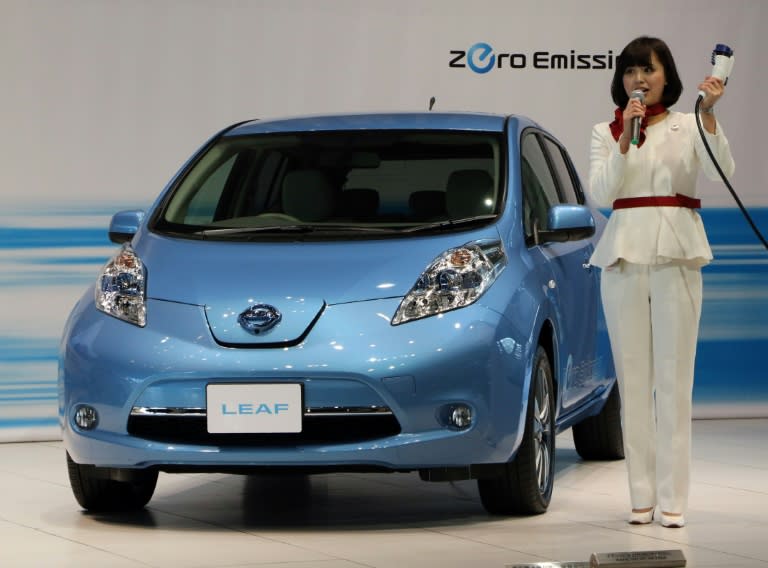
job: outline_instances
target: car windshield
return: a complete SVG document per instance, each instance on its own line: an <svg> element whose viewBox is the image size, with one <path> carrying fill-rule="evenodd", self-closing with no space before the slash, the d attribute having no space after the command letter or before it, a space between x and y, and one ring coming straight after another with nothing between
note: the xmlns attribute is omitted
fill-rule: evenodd
<svg viewBox="0 0 768 568"><path fill-rule="evenodd" d="M224 137L205 152L186 173L166 200L152 228L157 231L188 237L232 240L301 235L321 236L338 235L367 238L398 234L419 234L428 230L444 231L486 222L497 215L500 203L502 136L498 133L474 132L333 131Z"/></svg>

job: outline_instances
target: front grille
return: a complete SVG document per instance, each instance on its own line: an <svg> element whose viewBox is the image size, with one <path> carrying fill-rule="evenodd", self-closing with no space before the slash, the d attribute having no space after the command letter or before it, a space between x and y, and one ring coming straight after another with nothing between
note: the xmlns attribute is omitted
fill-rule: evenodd
<svg viewBox="0 0 768 568"><path fill-rule="evenodd" d="M154 409L148 413L147 409L134 409L128 421L128 432L133 436L156 442L178 444L225 446L264 447L335 444L371 441L396 435L402 431L396 418L388 409L358 413L339 411L323 413L305 413L301 433L241 434L211 434L207 432L205 411L185 412L180 409L169 409L165 412Z"/></svg>

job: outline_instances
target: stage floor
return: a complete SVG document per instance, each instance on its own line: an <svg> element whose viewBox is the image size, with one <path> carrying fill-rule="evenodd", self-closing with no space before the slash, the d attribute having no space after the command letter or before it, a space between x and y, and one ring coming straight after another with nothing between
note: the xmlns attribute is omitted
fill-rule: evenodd
<svg viewBox="0 0 768 568"><path fill-rule="evenodd" d="M70 492L62 442L0 444L0 567L52 566L95 567L214 567L303 568L502 567L519 563L587 561L593 552L682 549L691 567L768 568L768 419L754 420L698 420L694 422L693 470L688 527L669 530L658 525L630 526L624 521L629 509L624 462L582 462L574 450L570 431L558 437L555 492L547 514L523 518L500 518L487 515L479 502L475 482L429 483L420 481L417 474L332 474L308 477L281 477L161 474L155 495L144 512L127 516L92 515L82 512Z"/></svg>

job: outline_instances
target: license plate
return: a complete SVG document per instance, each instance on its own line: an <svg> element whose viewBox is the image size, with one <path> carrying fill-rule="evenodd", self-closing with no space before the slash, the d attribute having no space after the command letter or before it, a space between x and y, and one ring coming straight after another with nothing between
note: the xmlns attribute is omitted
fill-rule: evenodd
<svg viewBox="0 0 768 568"><path fill-rule="evenodd" d="M207 429L209 433L296 433L302 431L303 402L301 383L294 384L209 384L206 389L207 403Z"/></svg>

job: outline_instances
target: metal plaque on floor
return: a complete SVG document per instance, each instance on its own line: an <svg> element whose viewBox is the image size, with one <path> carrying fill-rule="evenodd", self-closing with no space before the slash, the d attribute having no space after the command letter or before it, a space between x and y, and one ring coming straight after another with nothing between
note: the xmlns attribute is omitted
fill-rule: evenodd
<svg viewBox="0 0 768 568"><path fill-rule="evenodd" d="M686 560L681 550L662 550L660 551L635 551L600 553L593 553L589 562L548 562L513 564L508 564L504 568L677 568L686 566Z"/></svg>
<svg viewBox="0 0 768 568"><path fill-rule="evenodd" d="M590 568L590 562L541 562L537 563L513 564L504 566L506 568Z"/></svg>
<svg viewBox="0 0 768 568"><path fill-rule="evenodd" d="M662 550L660 551L636 551L601 553L595 553L591 555L590 564L590 568L674 568L686 566L686 560L681 550Z"/></svg>

